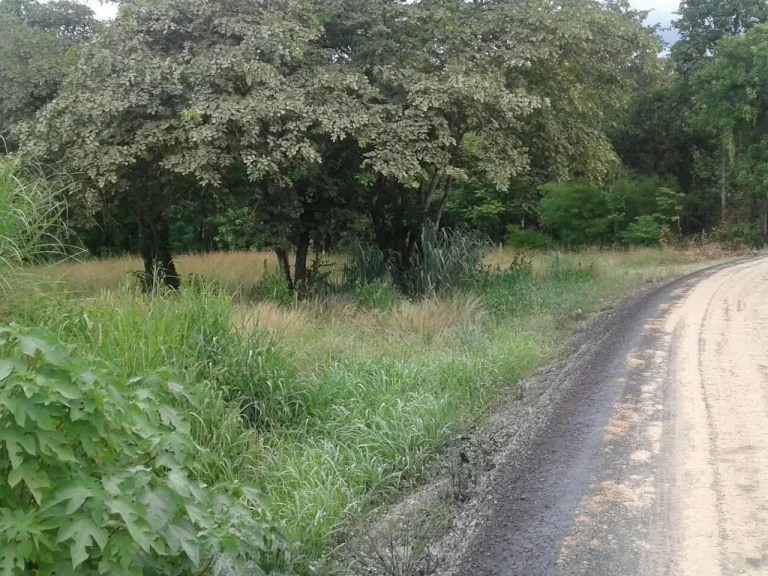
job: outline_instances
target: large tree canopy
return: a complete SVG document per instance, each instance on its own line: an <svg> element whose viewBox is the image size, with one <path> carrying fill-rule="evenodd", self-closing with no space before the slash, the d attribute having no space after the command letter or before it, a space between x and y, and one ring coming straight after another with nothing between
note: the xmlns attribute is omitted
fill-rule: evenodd
<svg viewBox="0 0 768 576"><path fill-rule="evenodd" d="M685 191L682 232L703 231L721 221L744 221L752 230L764 220L759 86L742 87L761 75L759 25L767 16L764 2L682 1L676 25L682 38L666 59L660 59L661 40L643 22L645 15L622 0L484 0L425 0L406 2L387 0L139 0L122 3L116 21L102 26L87 7L68 1L0 0L0 80L11 88L0 96L0 134L50 167L73 175L76 206L119 228L114 239L140 234L141 242L120 240L120 246L143 251L147 273L158 269L173 282L176 276L170 247L272 247L276 252L289 285L305 283L311 246L327 250L352 233L375 243L407 274L427 225L477 225L501 240L507 225L540 226L542 184L572 181L595 185L609 195L622 174L651 175L657 191L644 197L666 198L670 189ZM627 214L613 214L613 222L629 223ZM611 241L624 241L614 225Z"/></svg>
<svg viewBox="0 0 768 576"><path fill-rule="evenodd" d="M73 51L74 46L88 41L101 30L101 24L95 20L91 9L84 5L66 0L55 0L43 3L32 0L0 0L0 84L3 88L0 94L0 134L8 148L15 148L15 130L18 124L32 119L37 111L56 96L60 85L77 58Z"/></svg>
<svg viewBox="0 0 768 576"><path fill-rule="evenodd" d="M515 180L536 174L539 181L577 177L602 180L616 161L603 125L626 105L634 84L631 70L653 64L658 44L632 17L589 0L556 4L542 0L474 2L451 0L406 3L377 0L293 0L254 2L250 0L153 0L124 4L114 25L85 47L56 100L44 109L28 134L29 150L79 175L83 198L131 214L141 228L146 271L158 268L170 279L176 276L167 241L172 206L201 196L248 212L263 241L275 248L289 282L304 282L309 244L347 228L356 214L372 219L379 247L395 254L406 269L429 218L439 222L456 184L473 179L502 192ZM297 253L294 279L288 265L287 252L294 247Z"/></svg>
<svg viewBox="0 0 768 576"><path fill-rule="evenodd" d="M683 73L695 72L702 63L712 56L719 40L730 35L741 35L755 25L768 21L768 4L763 0L681 0L678 12L680 17L675 23L681 37L673 49L675 60Z"/></svg>

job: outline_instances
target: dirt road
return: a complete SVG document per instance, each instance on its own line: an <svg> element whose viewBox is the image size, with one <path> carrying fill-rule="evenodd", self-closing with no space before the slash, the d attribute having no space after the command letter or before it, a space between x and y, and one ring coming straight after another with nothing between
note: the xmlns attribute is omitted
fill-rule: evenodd
<svg viewBox="0 0 768 576"><path fill-rule="evenodd" d="M604 334L595 335L601 344L578 366L562 377L572 380L554 415L522 460L502 466L486 499L487 513L474 532L462 558L447 573L477 576L485 575L702 576L768 575L768 259L747 261L709 271L656 292L624 313Z"/></svg>

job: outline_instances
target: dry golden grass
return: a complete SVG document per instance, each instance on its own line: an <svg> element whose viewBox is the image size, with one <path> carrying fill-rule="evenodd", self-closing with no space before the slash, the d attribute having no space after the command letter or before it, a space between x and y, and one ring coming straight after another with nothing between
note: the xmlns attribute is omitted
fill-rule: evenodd
<svg viewBox="0 0 768 576"><path fill-rule="evenodd" d="M382 355L403 360L440 351L461 329L479 326L486 315L479 298L473 295L460 294L450 297L425 299L417 301L404 301L388 311L364 309L347 300L334 298L301 302L289 307L263 302L250 305L246 304L235 306L233 310L233 326L238 330L246 332L263 329L274 333L294 355L303 359L299 363L310 371L318 362L323 363L353 356L377 357Z"/></svg>
<svg viewBox="0 0 768 576"><path fill-rule="evenodd" d="M696 269L701 263L725 260L734 255L719 244L691 245L684 248L641 248L621 250L590 248L575 252L564 252L563 256L575 263L593 268L599 276L612 277L626 275L636 276L640 282L662 280L678 273ZM181 276L195 275L218 282L232 295L241 293L256 285L266 270L271 271L278 269L274 252L228 252L182 255L175 260ZM32 271L33 278L61 283L68 289L84 295L94 295L103 290L115 290L130 281L130 273L144 268L139 257L119 257L110 259L72 262L37 268ZM489 251L484 262L491 267L508 268L520 252L505 249ZM532 260L535 274L550 269L558 251L529 253L524 256ZM334 313L339 313L341 304L332 302L313 303L315 316L330 317L322 311L334 306ZM335 321L340 314L333 314Z"/></svg>
<svg viewBox="0 0 768 576"><path fill-rule="evenodd" d="M232 295L242 288L255 285L264 274L265 264L267 270L274 270L278 267L274 252L221 252L217 253L181 255L176 260L179 273L184 276L192 274L210 279L221 283ZM129 281L131 272L143 270L143 263L139 257L121 257L102 260L90 260L82 262L70 262L36 269L35 274L43 279L63 283L70 289L85 294L93 294L103 290L117 289Z"/></svg>
<svg viewBox="0 0 768 576"><path fill-rule="evenodd" d="M378 315L378 324L382 330L396 333L404 337L415 336L419 339L426 341L441 341L452 332L457 329L479 322L484 314L480 299L474 296L465 294L457 294L446 298L433 297L413 302L404 302L388 313Z"/></svg>
<svg viewBox="0 0 768 576"><path fill-rule="evenodd" d="M233 308L232 322L235 329L246 333L259 329L264 329L283 336L296 336L304 332L313 325L313 317L303 306L287 307L271 302L263 302L253 305L238 305Z"/></svg>

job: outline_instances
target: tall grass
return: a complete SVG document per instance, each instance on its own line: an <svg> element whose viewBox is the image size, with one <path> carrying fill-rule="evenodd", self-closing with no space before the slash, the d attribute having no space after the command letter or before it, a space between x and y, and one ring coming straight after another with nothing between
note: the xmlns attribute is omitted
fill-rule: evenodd
<svg viewBox="0 0 768 576"><path fill-rule="evenodd" d="M421 241L414 256L414 261L406 278L407 288L413 293L421 295L430 295L461 288L478 272L482 264L485 243L462 231L453 231L446 229L438 229L429 223L422 228Z"/></svg>
<svg viewBox="0 0 768 576"><path fill-rule="evenodd" d="M151 298L127 287L93 292L87 298L64 295L27 298L13 313L24 324L50 326L68 344L111 361L121 378L162 367L174 371L204 396L205 404L192 415L194 439L218 457L205 472L210 482L225 478L254 482L270 499L291 543L292 571L299 574L322 573L326 559L364 513L421 480L451 438L481 420L524 377L555 355L580 313L602 307L637 284L636 270L649 275L662 268L647 263L651 256L638 252L630 254L544 254L531 261L515 256L515 266L506 273L474 275L462 290L415 300L387 299L385 307L377 307L375 298L359 302L344 296L302 301L286 307L263 301L254 305L236 304L224 288L195 282L178 293ZM674 258L664 256L664 274L674 274L671 262ZM601 267L601 258L612 259L612 266Z"/></svg>
<svg viewBox="0 0 768 576"><path fill-rule="evenodd" d="M17 159L0 159L0 267L4 277L0 277L0 288L8 289L10 285L7 274L21 266L63 254L63 247L56 233L61 225L61 216L65 209L65 204L59 191L49 182L41 178L37 178L21 165L21 161Z"/></svg>

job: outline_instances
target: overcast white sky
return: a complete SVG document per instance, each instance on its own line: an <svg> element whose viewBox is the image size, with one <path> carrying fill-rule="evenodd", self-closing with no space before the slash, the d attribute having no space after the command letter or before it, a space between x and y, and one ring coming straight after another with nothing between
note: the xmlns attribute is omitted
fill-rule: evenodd
<svg viewBox="0 0 768 576"><path fill-rule="evenodd" d="M661 23L667 27L674 17L673 13L677 8L679 4L678 0L630 0L632 5L639 9L653 10L649 18L649 23ZM99 0L86 0L86 3L90 5L94 10L99 18L110 18L114 16L116 12L116 5L111 3L103 3ZM667 41L674 41L675 37L675 32L669 32L662 34Z"/></svg>

